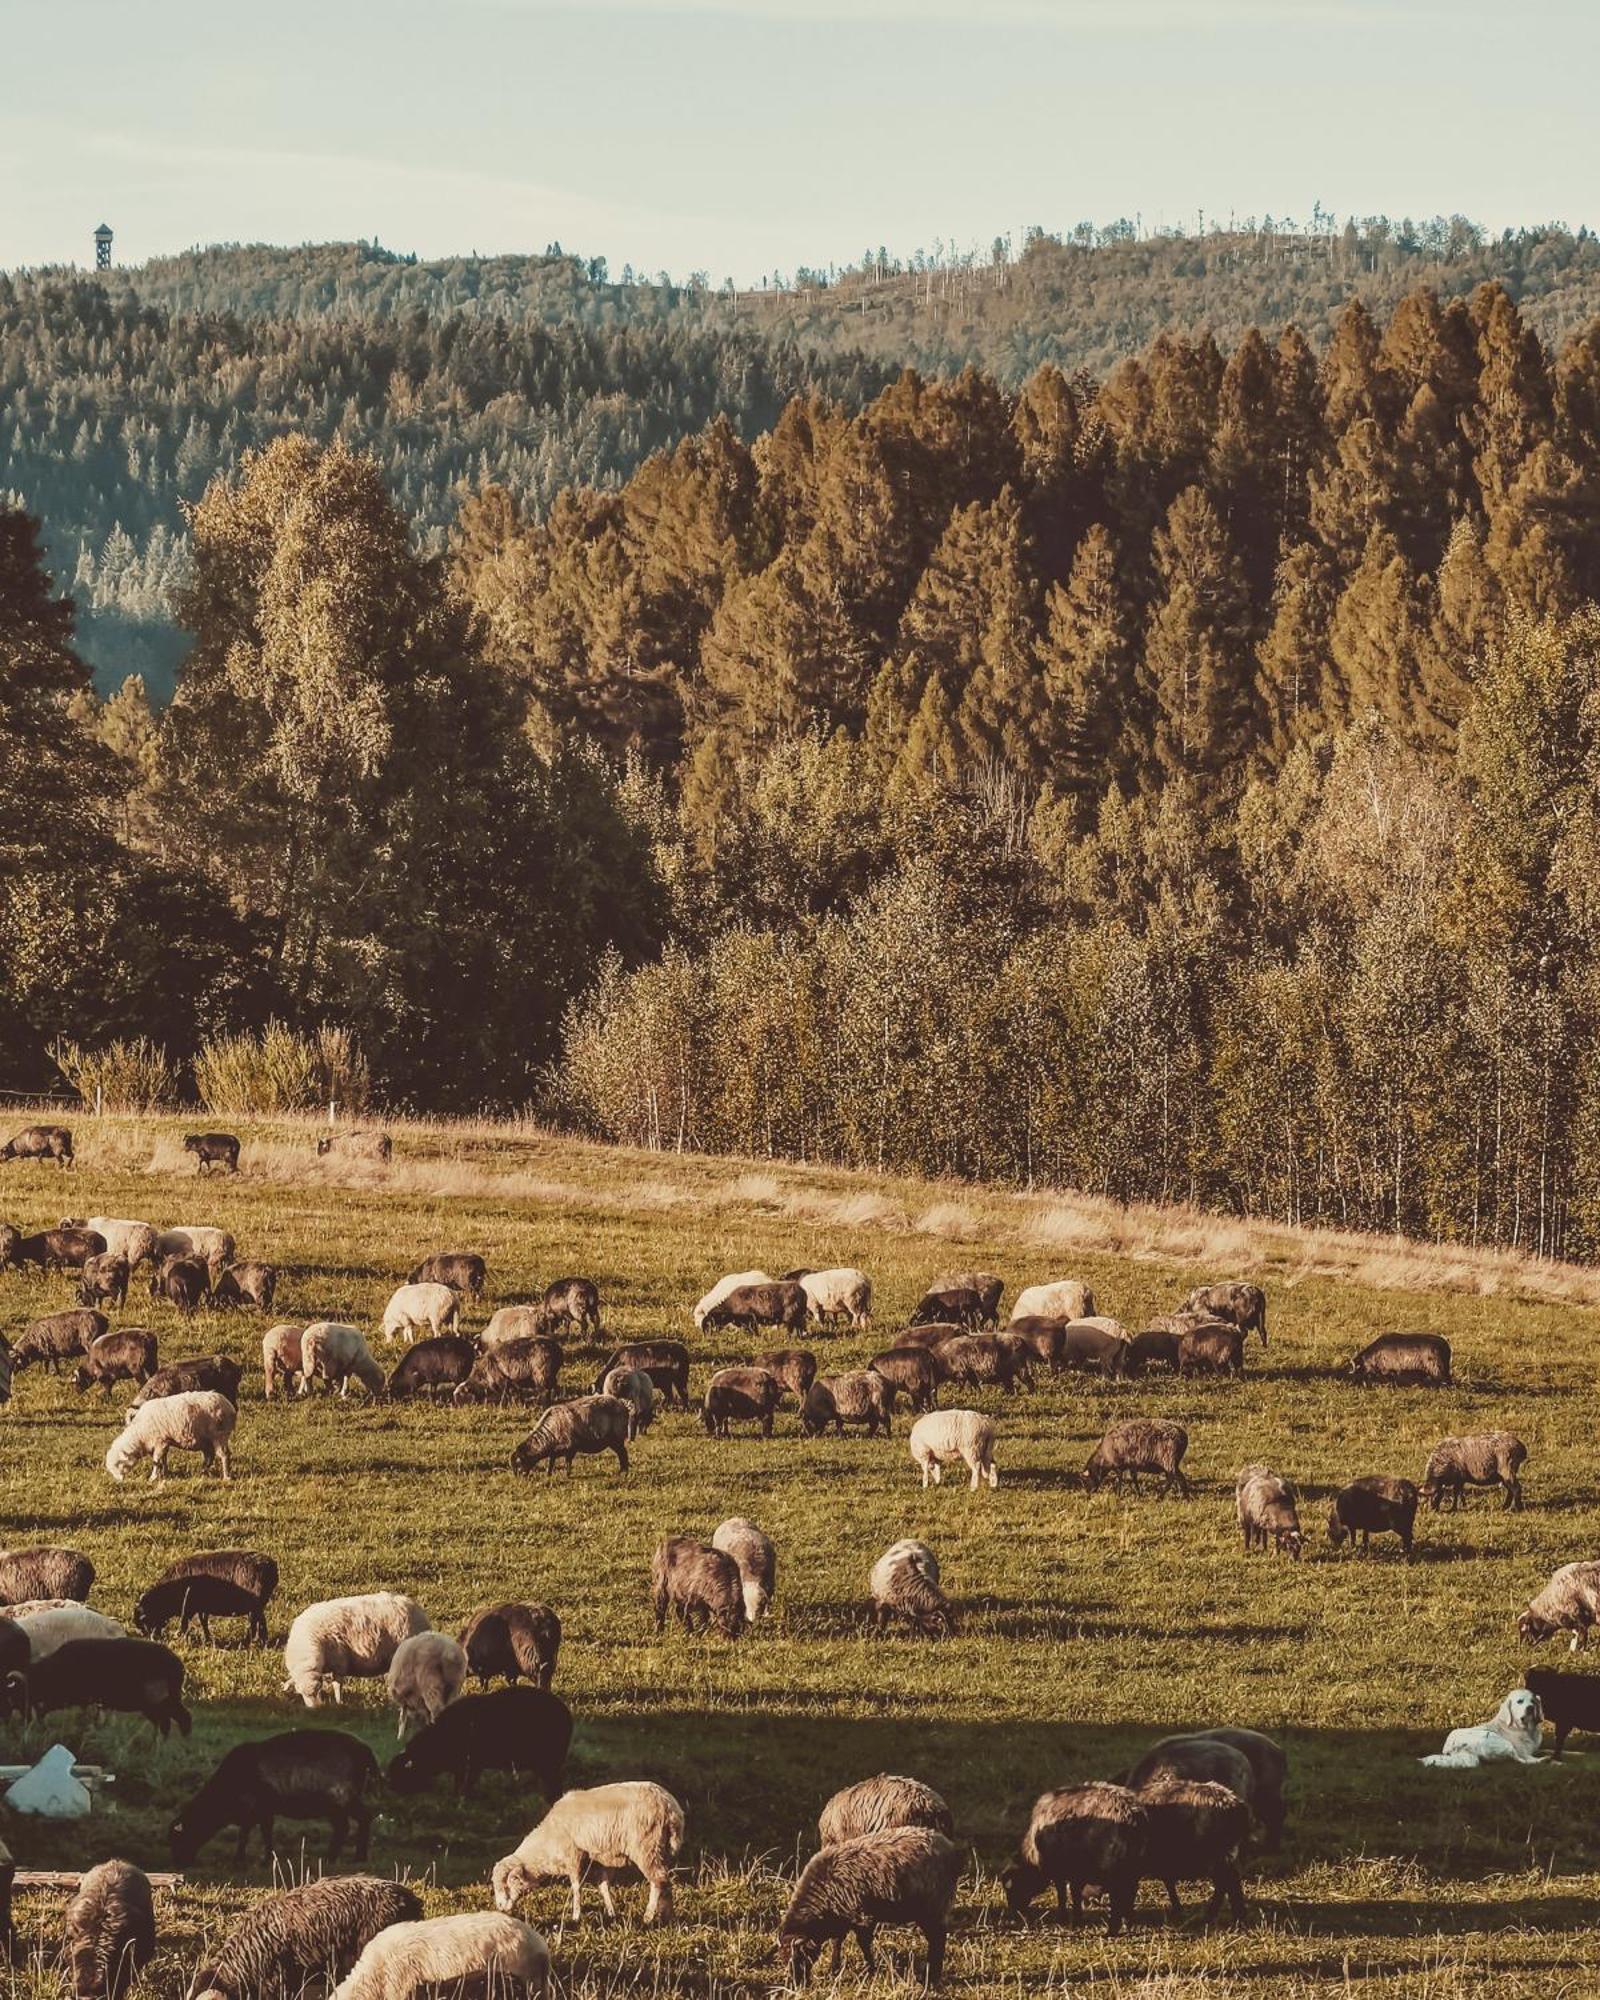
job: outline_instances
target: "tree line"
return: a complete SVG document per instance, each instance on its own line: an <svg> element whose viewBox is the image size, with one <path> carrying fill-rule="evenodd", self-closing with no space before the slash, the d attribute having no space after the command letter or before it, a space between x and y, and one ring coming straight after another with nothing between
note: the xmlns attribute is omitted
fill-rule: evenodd
<svg viewBox="0 0 1600 2000"><path fill-rule="evenodd" d="M348 1027L388 1101L454 1108L532 1102L587 1129L625 1139L1040 1182L1585 1255L1600 1249L1600 746L1600 327L1547 350L1502 290L1460 301L1413 293L1383 322L1350 305L1321 358L1295 330L1235 345L1164 335L1100 382L1043 367L1013 393L975 370L935 383L906 372L857 410L807 389L751 444L723 420L650 457L619 487L563 491L542 520L494 483L461 505L444 554L426 552L373 462L341 444L285 437L210 484L191 516L192 572L176 604L189 647L170 709L92 696L20 514L0 659L35 734L72 730L35 789L48 833L0 829L29 890L0 910L0 974L42 1039L145 1033L181 1057L204 1036L256 1020ZM138 923L95 891L110 854L149 900Z"/></svg>

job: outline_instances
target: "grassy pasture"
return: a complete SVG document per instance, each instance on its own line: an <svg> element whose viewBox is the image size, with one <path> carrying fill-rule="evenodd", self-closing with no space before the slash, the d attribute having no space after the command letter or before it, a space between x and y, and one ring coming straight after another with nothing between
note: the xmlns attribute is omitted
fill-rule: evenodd
<svg viewBox="0 0 1600 2000"><path fill-rule="evenodd" d="M817 1808L839 1784L884 1768L921 1775L949 1796L976 1862L959 1902L948 1983L975 1994L1085 1984L1113 1994L1532 1994L1600 1988L1599 1748L1559 1766L1448 1775L1415 1763L1452 1725L1486 1719L1521 1673L1514 1612L1555 1566L1600 1549L1589 1278L1409 1253L1392 1266L1426 1289L1385 1289L1381 1250L1186 1226L1114 1256L1061 1204L786 1167L622 1153L511 1129L401 1127L391 1169L315 1163L309 1127L247 1124L242 1175L197 1184L174 1121L81 1121L78 1168L0 1167L0 1216L33 1229L70 1211L220 1223L282 1271L276 1318L349 1317L373 1337L388 1291L430 1249L480 1248L499 1304L570 1270L600 1283L608 1336L684 1336L704 1373L752 1350L738 1333L695 1337L687 1308L723 1268L859 1262L878 1285L877 1331L811 1337L826 1369L875 1352L937 1271L976 1263L1019 1283L1072 1272L1093 1282L1101 1308L1133 1323L1249 1257L1269 1288L1271 1344L1242 1384L1043 1382L1036 1394L978 1399L1000 1419L998 1492L920 1491L903 1439L802 1441L790 1410L771 1439L707 1440L695 1416L659 1416L625 1480L591 1460L567 1480L516 1480L505 1463L528 1413L261 1400L258 1315L201 1315L187 1327L139 1293L122 1321L156 1327L164 1359L225 1349L249 1364L230 1489L180 1468L165 1487L113 1486L100 1464L122 1406L29 1371L0 1426L0 1542L69 1541L98 1565L92 1602L117 1616L173 1556L202 1546L262 1546L283 1570L269 1651L184 1642L195 1736L156 1746L145 1725L62 1716L3 1738L13 1761L58 1739L119 1774L106 1810L67 1828L0 1818L22 1866L79 1866L112 1853L163 1867L168 1819L228 1742L307 1720L280 1695L282 1632L314 1598L389 1586L413 1592L443 1629L490 1596L540 1596L566 1623L557 1687L577 1716L572 1782L650 1776L678 1793L690 1814L681 1924L662 1935L591 1919L555 1942L568 1990L599 1995L639 1978L664 1995L764 1993L783 1983L770 1944L796 1854L810 1851ZM1101 1922L1023 1931L1004 1916L992 1879L1044 1786L1119 1773L1157 1733L1224 1720L1273 1730L1289 1744L1293 1771L1287 1848L1248 1871L1256 1916L1242 1932L1170 1926L1148 1888L1132 1935L1107 1941ZM1416 1556L1335 1557L1321 1537L1328 1491L1362 1471L1420 1474L1436 1438L1489 1425L1515 1429L1529 1445L1527 1512L1507 1516L1485 1495L1460 1516L1423 1516ZM734 1511L756 1517L780 1549L772 1624L738 1645L653 1633L645 1598L650 1549L670 1529L705 1533ZM448 1793L384 1804L372 1863L426 1876L431 1909L482 1906L488 1870L544 1809L510 1780L488 1780L464 1809ZM961 1637L938 1645L866 1636L865 1571L886 1544L910 1533L933 1544L967 1620ZM1067 1483L1109 1420L1147 1412L1188 1426L1192 1503L1087 1495ZM161 1912L167 1942L146 1989L181 1994L199 1941L270 1879L254 1855L241 1882L220 1839ZM1302 1563L1241 1554L1231 1508L1235 1470L1259 1457L1298 1481L1310 1546ZM1453 1341L1458 1385L1445 1392L1358 1390L1335 1371L1374 1331L1427 1326ZM10 1334L70 1297L66 1279L0 1278L0 1328ZM358 1730L386 1757L395 1725L375 1682L321 1719ZM42 1986L61 1897L20 1899L34 1961L19 1983ZM552 1884L524 1912L554 1936L565 1892ZM588 1389L603 1352L569 1345L571 1388Z"/></svg>

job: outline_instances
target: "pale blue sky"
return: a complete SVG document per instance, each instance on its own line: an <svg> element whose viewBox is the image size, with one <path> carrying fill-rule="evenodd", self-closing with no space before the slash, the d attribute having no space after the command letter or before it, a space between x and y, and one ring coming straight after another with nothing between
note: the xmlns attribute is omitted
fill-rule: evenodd
<svg viewBox="0 0 1600 2000"><path fill-rule="evenodd" d="M426 255L565 247L645 269L752 280L769 270L852 261L869 242L897 253L1141 211L1146 225L1246 213L1467 213L1493 227L1547 219L1598 222L1600 10L1591 0L1439 0L991 0L596 0L565 8L529 0L120 0L0 0L0 268L89 259L92 226L112 223L119 262L217 240L296 242L369 237Z"/></svg>

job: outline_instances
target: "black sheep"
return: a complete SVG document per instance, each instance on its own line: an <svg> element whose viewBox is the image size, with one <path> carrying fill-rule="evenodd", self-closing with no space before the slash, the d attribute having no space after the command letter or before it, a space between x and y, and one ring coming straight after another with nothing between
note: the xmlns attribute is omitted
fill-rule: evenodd
<svg viewBox="0 0 1600 2000"><path fill-rule="evenodd" d="M464 1384L471 1376L477 1356L476 1345L471 1339L457 1335L441 1335L419 1341L406 1352L390 1375L386 1391L391 1399L401 1400L425 1393L432 1394Z"/></svg>
<svg viewBox="0 0 1600 2000"><path fill-rule="evenodd" d="M263 1605L254 1593L225 1578L201 1573L162 1580L145 1591L136 1602L132 1618L138 1632L159 1639L172 1619L178 1618L180 1634L186 1635L192 1622L198 1622L205 1641L211 1643L210 1619L240 1617L247 1619L247 1639L266 1643L268 1634Z"/></svg>
<svg viewBox="0 0 1600 2000"><path fill-rule="evenodd" d="M484 1607L472 1613L458 1636L471 1673L482 1682L500 1678L513 1682L525 1677L542 1689L549 1689L558 1658L562 1632L561 1621L553 1609L541 1603L508 1602Z"/></svg>
<svg viewBox="0 0 1600 2000"><path fill-rule="evenodd" d="M190 1358L162 1366L145 1382L133 1398L129 1408L167 1396L198 1391L211 1391L221 1394L237 1406L243 1369L228 1356L214 1355L207 1357Z"/></svg>
<svg viewBox="0 0 1600 2000"><path fill-rule="evenodd" d="M1600 1734L1600 1676L1531 1668L1524 1673L1524 1685L1538 1698L1546 1719L1553 1724L1555 1730L1553 1757L1561 1759L1567 1738L1575 1731Z"/></svg>
<svg viewBox="0 0 1600 2000"><path fill-rule="evenodd" d="M184 1669L182 1661L166 1647L143 1639L71 1639L30 1666L28 1691L30 1711L37 1716L64 1709L96 1706L116 1712L142 1714L164 1738L175 1721L182 1736L189 1736L193 1721L182 1700Z"/></svg>
<svg viewBox="0 0 1600 2000"><path fill-rule="evenodd" d="M551 1803L559 1794L573 1727L571 1713L559 1698L545 1690L518 1686L461 1696L424 1728L387 1768L387 1783L402 1796L423 1791L441 1775L454 1775L459 1796L470 1795L483 1771L502 1770L529 1774L537 1787Z"/></svg>
<svg viewBox="0 0 1600 2000"><path fill-rule="evenodd" d="M244 1863L251 1833L260 1828L264 1856L272 1856L275 1819L328 1819L332 1831L328 1861L338 1858L353 1823L356 1831L356 1859L366 1858L373 1812L364 1801L379 1777L376 1759L368 1746L345 1731L302 1728L231 1748L169 1828L169 1845L175 1863L189 1866L209 1839L230 1826L239 1828L234 1865Z"/></svg>

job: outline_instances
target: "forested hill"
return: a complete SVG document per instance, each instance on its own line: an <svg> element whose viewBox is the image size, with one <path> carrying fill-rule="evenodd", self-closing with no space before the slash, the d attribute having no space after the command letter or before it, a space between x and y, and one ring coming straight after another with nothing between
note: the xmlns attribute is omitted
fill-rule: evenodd
<svg viewBox="0 0 1600 2000"><path fill-rule="evenodd" d="M1600 241L1555 225L1490 237L1458 216L1416 224L1376 218L1334 230L1323 217L1313 230L1287 225L1141 238L1127 222L1058 236L1033 232L1022 247L1001 239L982 256L916 252L908 258L872 251L844 270L773 273L770 282L734 293L704 272L679 280L609 271L605 259L556 254L420 261L368 244L221 247L158 260L118 275L144 299L182 311L223 311L249 316L392 318L458 312L504 318L514 324L756 329L820 351L863 350L886 362L941 375L974 363L1014 388L1043 361L1100 374L1160 334L1211 331L1227 347L1251 328L1297 323L1315 349L1325 345L1340 306L1357 296L1383 318L1407 291L1426 285L1443 297L1466 296L1484 281L1502 284L1543 338L1556 343L1600 314Z"/></svg>
<svg viewBox="0 0 1600 2000"><path fill-rule="evenodd" d="M745 438L770 427L792 394L815 390L853 410L884 385L889 370L846 351L816 360L787 339L722 326L538 324L447 311L318 321L217 311L174 311L87 279L0 279L0 490L42 520L51 568L72 588L80 610L80 645L105 686L141 672L157 693L169 688L179 646L169 607L190 559L183 509L249 448L290 432L343 441L373 458L426 546L438 546L463 494L489 478L511 487L535 517L566 487L615 483L651 454L722 416Z"/></svg>

